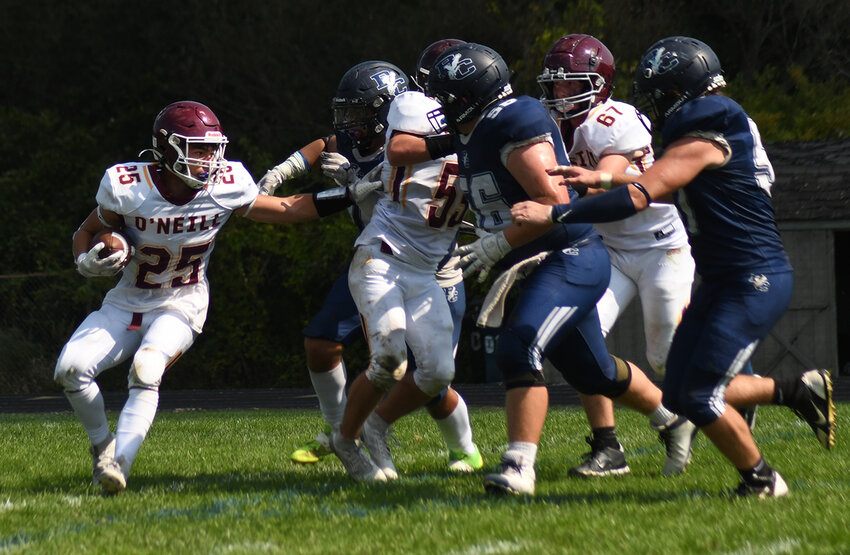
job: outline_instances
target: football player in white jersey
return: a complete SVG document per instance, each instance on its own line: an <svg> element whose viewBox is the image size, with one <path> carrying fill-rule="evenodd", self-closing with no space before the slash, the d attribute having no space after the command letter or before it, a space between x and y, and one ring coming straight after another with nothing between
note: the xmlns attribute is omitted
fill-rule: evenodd
<svg viewBox="0 0 850 555"><path fill-rule="evenodd" d="M341 79L332 103L335 134L312 142L266 173L259 182L263 194L272 194L286 180L306 172L319 162L323 172L341 185L366 173L383 161L387 112L395 96L407 89L407 82L400 70L388 62L374 60L359 63L348 70ZM295 463L312 464L331 454L329 441L332 430L339 428L347 400L346 387L347 375L342 355L345 347L361 334L361 320L349 290L347 271L334 283L319 313L311 319L304 331L308 372L327 425L314 439L297 448L290 457ZM448 468L453 471L470 472L484 466L480 453L473 442L467 407L462 397L450 386L425 405L441 432L449 451ZM453 335L456 348L465 306L465 293L460 269L445 262L437 271L436 277L451 307L455 330ZM462 42L456 39L443 39L428 46L422 54L417 65L417 74L448 46ZM378 195L371 196L351 209L352 218L360 231L368 222ZM401 415L383 405L378 410L391 422ZM413 163L405 151L395 164L400 165ZM423 151L424 139L413 149ZM424 81L421 75L414 82Z"/></svg>
<svg viewBox="0 0 850 555"><path fill-rule="evenodd" d="M207 106L188 100L167 105L155 118L153 130L153 162L132 162L113 166L105 171L97 193L97 206L73 235L72 248L79 272L86 277L114 275L122 270L120 251L102 259L98 255L103 243L91 245L93 237L104 228L120 229L136 249L118 284L107 293L100 309L88 315L63 348L55 368L55 380L61 386L90 439L93 462L93 482L109 495L124 491L131 466L154 419L158 403L158 389L164 372L190 347L201 332L207 313L209 297L206 270L217 234L233 213L266 223L292 223L309 220L344 209L373 190L375 185L363 181L347 188L283 198L258 196L258 188L243 164L223 159L227 141L217 117ZM128 399L121 412L114 435L110 429L96 377L105 370L131 358Z"/></svg>
<svg viewBox="0 0 850 555"><path fill-rule="evenodd" d="M453 184L457 176L457 158L452 154L431 160L424 138L433 132L427 114L440 106L420 91L408 91L397 96L389 108L387 132L387 160L382 164L381 177L385 189L373 212L372 218L355 242L356 250L349 272L349 286L364 323L371 355L369 368L352 382L342 424L332 435L333 448L351 476L357 481L384 481L398 476L387 446L385 435L388 422L372 412L388 390L395 403L403 404L402 413L412 411L437 395L450 384L454 376L453 324L445 294L435 278L435 270L452 249L466 208L464 196ZM415 357L417 367L411 378L402 382L406 372L408 346ZM371 457L367 456L357 440L362 428ZM411 145L424 153L415 164L410 157ZM406 159L408 164L398 164L400 159Z"/></svg>
<svg viewBox="0 0 850 555"><path fill-rule="evenodd" d="M588 34L570 34L556 41L544 58L538 81L544 92L542 101L559 124L564 141L568 145L571 164L612 174L623 173L639 175L654 163L649 120L629 104L611 99L615 67L613 55L603 43ZM611 276L609 286L597 304L602 332L607 336L616 321L636 295L641 298L647 359L656 373L663 378L666 358L674 332L689 301L694 277L694 264L684 226L674 205L654 204L649 209L624 220L596 225L611 258ZM570 470L571 475L588 477L626 474L630 471L616 435L613 402L605 396L580 394L592 431L592 437L586 438L592 449L585 461ZM690 436L696 428L682 417L674 425L660 429L660 437L668 450L663 475L682 473L690 458L689 441L670 441L670 434ZM602 191L598 189L589 189L588 194Z"/></svg>

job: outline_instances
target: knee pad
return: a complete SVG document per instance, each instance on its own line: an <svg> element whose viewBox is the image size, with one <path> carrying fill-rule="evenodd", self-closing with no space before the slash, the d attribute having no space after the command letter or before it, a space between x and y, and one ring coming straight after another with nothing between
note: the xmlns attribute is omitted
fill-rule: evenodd
<svg viewBox="0 0 850 555"><path fill-rule="evenodd" d="M546 385L545 379L541 371L528 370L524 372L519 372L509 377L504 371L503 373L505 389L508 390L521 387L545 387Z"/></svg>
<svg viewBox="0 0 850 555"><path fill-rule="evenodd" d="M402 379L407 369L407 358L401 359L391 356L383 356L373 359L366 371L366 377L375 387L383 391L387 391Z"/></svg>
<svg viewBox="0 0 850 555"><path fill-rule="evenodd" d="M158 389L168 361L166 356L162 353L152 348L144 347L135 352L128 379L128 387L140 387L146 389Z"/></svg>
<svg viewBox="0 0 850 555"><path fill-rule="evenodd" d="M611 389L605 393L606 396L613 399L620 396L626 392L629 388L632 376L631 370L628 362L615 356L611 355L612 360L614 361L616 374L614 382L611 385Z"/></svg>
<svg viewBox="0 0 850 555"><path fill-rule="evenodd" d="M414 382L419 389L428 395L433 397L438 395L446 389L451 383L454 376L454 364L452 359L451 365L443 365L432 371L426 371L419 367L414 375Z"/></svg>
<svg viewBox="0 0 850 555"><path fill-rule="evenodd" d="M66 391L78 391L83 389L93 381L94 375L84 370L84 365L78 362L73 360L63 352L56 364L54 372L54 381Z"/></svg>

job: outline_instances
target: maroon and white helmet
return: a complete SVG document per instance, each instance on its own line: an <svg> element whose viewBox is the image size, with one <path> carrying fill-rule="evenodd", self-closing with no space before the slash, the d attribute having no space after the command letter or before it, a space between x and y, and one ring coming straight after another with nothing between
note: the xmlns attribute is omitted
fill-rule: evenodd
<svg viewBox="0 0 850 555"><path fill-rule="evenodd" d="M212 110L203 104L192 101L178 101L167 106L156 116L153 126L153 152L156 159L193 189L199 189L218 182L225 167L224 152L228 141L222 130L219 120ZM211 156L203 158L192 158L189 153L191 145L213 145L215 149ZM198 174L193 176L189 165L205 168Z"/></svg>
<svg viewBox="0 0 850 555"><path fill-rule="evenodd" d="M613 55L603 43L590 35L580 34L571 34L561 38L552 46L544 58L542 66L542 71L537 80L544 92L542 102L558 120L571 119L585 114L592 108L608 99L612 92L615 67ZM555 84L560 82L574 82L579 84L568 94L559 93Z"/></svg>
<svg viewBox="0 0 850 555"><path fill-rule="evenodd" d="M466 41L450 38L436 41L432 43L424 49L417 61L415 75L411 75L411 80L416 86L416 87L427 95L426 87L431 68L438 57L448 48L457 45L466 43Z"/></svg>

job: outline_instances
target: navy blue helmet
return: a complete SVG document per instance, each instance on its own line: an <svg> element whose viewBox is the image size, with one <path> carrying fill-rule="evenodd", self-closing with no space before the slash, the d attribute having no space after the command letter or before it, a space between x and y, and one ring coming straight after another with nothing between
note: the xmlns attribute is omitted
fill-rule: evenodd
<svg viewBox="0 0 850 555"><path fill-rule="evenodd" d="M430 71L427 88L429 95L434 97L442 106L441 113L450 129L457 130L458 126L475 120L492 103L511 94L512 90L510 83L511 72L503 58L490 47L474 43L466 43L450 47L443 51L435 61Z"/></svg>
<svg viewBox="0 0 850 555"><path fill-rule="evenodd" d="M658 41L649 48L643 56L637 67L633 85L634 103L651 118L656 127L660 129L665 121L687 101L714 91L726 85L719 59L710 47L701 41L689 37L673 36Z"/></svg>
<svg viewBox="0 0 850 555"><path fill-rule="evenodd" d="M390 103L397 95L408 90L408 81L406 75L396 66L386 61L372 60L357 64L348 70L341 79L335 95L332 100L333 124L335 131L348 134L357 148L368 146L374 138L385 131Z"/></svg>

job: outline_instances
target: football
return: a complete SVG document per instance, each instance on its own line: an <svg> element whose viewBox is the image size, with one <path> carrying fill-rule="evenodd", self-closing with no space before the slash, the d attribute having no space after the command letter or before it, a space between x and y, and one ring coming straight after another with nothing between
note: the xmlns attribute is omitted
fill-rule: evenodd
<svg viewBox="0 0 850 555"><path fill-rule="evenodd" d="M117 252L124 252L125 255L121 262L121 268L125 267L129 262L132 255L132 251L129 240L119 231L115 229L105 228L93 236L89 247L90 249L100 242L105 243L99 254L99 258L105 258Z"/></svg>

